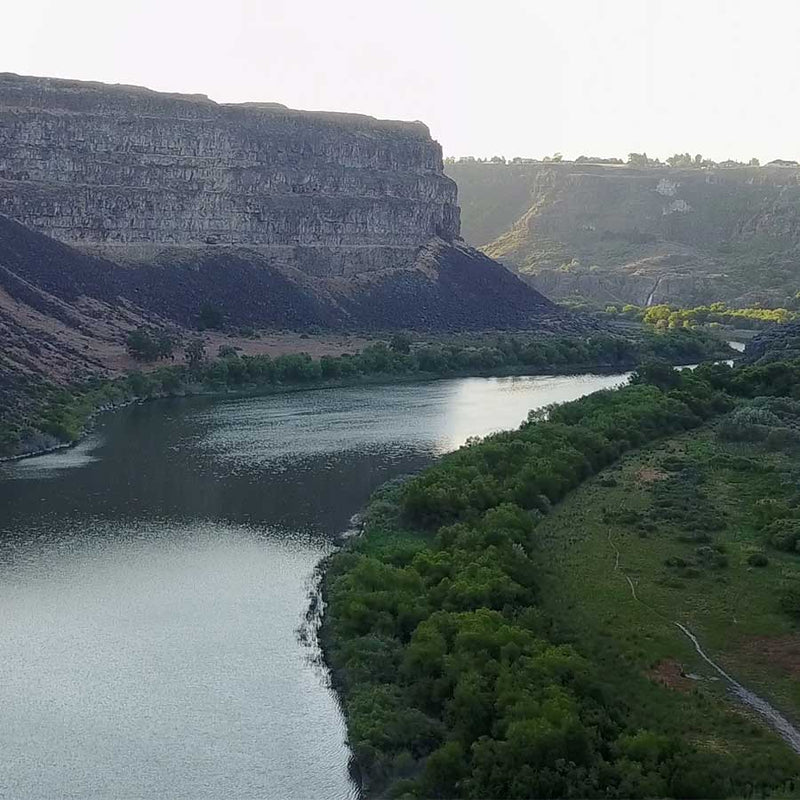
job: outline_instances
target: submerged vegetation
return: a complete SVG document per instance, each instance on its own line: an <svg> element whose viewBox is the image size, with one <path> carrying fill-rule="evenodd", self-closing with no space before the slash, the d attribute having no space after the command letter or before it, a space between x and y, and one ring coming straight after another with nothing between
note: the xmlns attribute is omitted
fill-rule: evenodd
<svg viewBox="0 0 800 800"><path fill-rule="evenodd" d="M325 581L327 608L321 639L345 708L350 741L369 796L414 797L709 797L785 795L793 793L800 771L797 756L775 736L725 703L718 688L695 687L685 695L660 685L646 674L675 628L661 616L658 634L638 633L654 612L637 603L621 609L620 598L630 598L630 589L615 573L610 539L586 536L582 520L552 511L573 489L646 444L699 428L730 413L737 431L751 422L737 420L742 402L762 411L755 426L794 429L794 404L772 399L800 394L800 364L777 363L762 367L705 366L680 374L659 363L642 367L626 388L602 392L535 414L519 429L469 443L416 477L380 492L368 509L363 536L331 558ZM631 489L608 471L590 485L613 494L606 505L593 495L590 509L605 532L633 529L642 543L664 525L675 532L657 570L659 581L724 581L731 570L769 570L770 557L761 542L730 551L718 534L725 524L721 499L706 494L703 471L675 455L663 465L665 479L646 510L626 501ZM557 565L586 541L588 562L570 581ZM800 613L800 595L789 592L761 600L776 612ZM797 517L794 509L781 517L788 532L771 541L789 547ZM734 451L721 453L727 471L740 468ZM610 590L596 575L615 582L613 603L602 595ZM792 438L781 433L781 447L790 447Z"/></svg>
<svg viewBox="0 0 800 800"><path fill-rule="evenodd" d="M214 391L274 391L284 387L326 385L364 380L394 380L472 374L510 374L518 372L630 368L649 358L662 358L677 364L727 356L725 345L715 338L695 332L676 331L663 335L647 333L635 339L599 334L583 338L545 337L534 339L504 335L489 340L426 344L412 348L409 337L398 334L389 343L373 343L357 354L314 358L303 352L272 357L239 355L233 347L221 347L218 358L207 360L202 339L193 339L185 348L186 363L139 371L115 380L100 378L66 388L31 379L14 394L27 397L26 407L7 406L0 417L0 456L77 440L93 411L133 400ZM159 330L141 329L130 335L127 346L139 361L154 362L171 357L178 343Z"/></svg>

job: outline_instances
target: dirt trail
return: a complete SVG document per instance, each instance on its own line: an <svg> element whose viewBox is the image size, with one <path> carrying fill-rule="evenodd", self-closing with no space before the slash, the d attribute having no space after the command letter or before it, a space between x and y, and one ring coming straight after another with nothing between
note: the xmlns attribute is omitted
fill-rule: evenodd
<svg viewBox="0 0 800 800"><path fill-rule="evenodd" d="M725 681L729 688L740 701L758 713L789 745L800 756L800 731L785 717L765 700L742 685L710 658L702 648L696 636L688 627L677 621L671 620L641 600L637 595L634 583L620 566L621 552L613 540L609 530L608 540L615 553L614 572L618 572L629 584L633 599L661 618L672 623L690 640L700 657L714 669Z"/></svg>
<svg viewBox="0 0 800 800"><path fill-rule="evenodd" d="M696 636L685 626L678 622L673 623L691 640L697 652L715 671L721 675L735 695L744 703L752 708L763 717L772 728L777 731L796 753L800 754L800 731L779 712L766 701L743 686L727 673L706 654L699 643Z"/></svg>

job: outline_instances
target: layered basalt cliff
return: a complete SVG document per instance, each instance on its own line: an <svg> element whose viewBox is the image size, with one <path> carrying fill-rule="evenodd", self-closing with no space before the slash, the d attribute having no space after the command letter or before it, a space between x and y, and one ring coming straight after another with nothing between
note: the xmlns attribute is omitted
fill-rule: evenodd
<svg viewBox="0 0 800 800"><path fill-rule="evenodd" d="M324 276L353 274L373 269L396 268L413 263L417 248L435 236L450 242L460 236L455 184L442 173L441 150L422 123L384 121L361 115L296 111L276 104L220 105L203 96L162 94L147 89L1 74L0 79L0 212L50 237L121 260L146 260L165 248L244 247L257 250L304 272Z"/></svg>
<svg viewBox="0 0 800 800"><path fill-rule="evenodd" d="M582 297L602 303L672 303L691 305L723 300L733 303L782 302L795 292L800 272L800 169L789 166L722 166L697 169L561 162L514 164L467 162L447 166L448 174L458 182L465 238L522 275L529 283L555 299Z"/></svg>
<svg viewBox="0 0 800 800"><path fill-rule="evenodd" d="M414 328L434 331L491 328L571 328L581 325L501 266L461 241L456 186L443 172L440 148L423 124L379 120L362 115L297 111L275 104L220 105L203 96L162 94L141 88L0 74L0 296L0 302L23 328L15 302L25 304L41 316L55 315L61 325L83 327L92 304L102 304L100 315L115 317L117 310L187 328L197 326L199 310L210 305L218 311L227 329L307 330L311 328L368 331ZM117 344L125 332L115 323Z"/></svg>

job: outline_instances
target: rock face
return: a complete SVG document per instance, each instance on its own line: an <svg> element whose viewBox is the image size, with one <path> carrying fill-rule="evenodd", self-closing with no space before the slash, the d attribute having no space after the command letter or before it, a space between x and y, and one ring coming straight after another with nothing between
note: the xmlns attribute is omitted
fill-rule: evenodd
<svg viewBox="0 0 800 800"><path fill-rule="evenodd" d="M458 182L465 238L519 273L529 283L554 299L585 298L602 303L673 303L691 305L722 300L732 303L781 302L794 293L800 272L800 170L795 166L684 168L622 166L567 162L518 164L462 163L447 166L448 174Z"/></svg>
<svg viewBox="0 0 800 800"><path fill-rule="evenodd" d="M507 270L461 241L455 182L443 174L441 150L422 123L383 121L360 115L295 111L276 104L218 105L204 96L163 94L140 88L0 74L0 285L12 300L35 304L40 314L64 301L72 306L86 298L112 309L122 306L187 328L196 325L199 309L212 304L231 328L388 330L410 328L438 331L523 328L575 329L579 324Z"/></svg>
<svg viewBox="0 0 800 800"><path fill-rule="evenodd" d="M441 150L422 123L384 121L361 115L296 111L276 104L218 105L204 96L163 94L140 88L0 74L0 212L45 235L120 261L147 260L167 248L246 247L309 274L328 277L406 266L414 262L417 249L435 236L449 242L459 237L459 215L455 184L442 173Z"/></svg>
<svg viewBox="0 0 800 800"><path fill-rule="evenodd" d="M73 248L0 215L0 320L2 316L2 296L77 329L86 327L85 308L100 304L105 318L113 308L140 318L150 315L189 329L196 324L198 310L209 302L222 313L230 327L301 330L311 328L378 332L398 327L432 331L541 328L561 332L581 332L585 323L560 309L483 254L464 245L434 238L417 250L414 268L365 272L347 279L323 280L276 267L268 257L251 250L210 247L192 251L189 258L173 258L175 250L163 258L131 267Z"/></svg>

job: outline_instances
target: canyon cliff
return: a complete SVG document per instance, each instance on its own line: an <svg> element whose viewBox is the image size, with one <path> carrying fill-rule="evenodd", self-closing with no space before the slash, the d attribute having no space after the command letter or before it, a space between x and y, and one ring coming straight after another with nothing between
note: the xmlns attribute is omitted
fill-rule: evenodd
<svg viewBox="0 0 800 800"><path fill-rule="evenodd" d="M135 87L0 74L0 214L37 234L67 246L58 287L78 278L69 266L88 256L103 264L103 291L94 282L80 283L81 295L113 302L120 298L142 310L190 327L203 305L213 304L231 325L263 328L387 330L406 328L437 330L556 327L570 324L563 312L500 265L467 246L461 239L456 184L444 174L440 147L423 123L386 121L355 114L300 111L269 103L218 104L204 96L167 94ZM16 275L36 287L46 278L37 264L19 262ZM21 231L5 224L0 234L22 241Z"/></svg>
<svg viewBox="0 0 800 800"><path fill-rule="evenodd" d="M142 88L24 77L0 74L0 212L47 236L121 260L144 260L168 248L204 248L211 245L251 248L309 274L331 276L406 265L413 261L416 248L436 236L451 242L460 235L455 184L443 174L441 150L422 123L384 121L361 115L296 111L277 104L220 105L203 96L162 94Z"/></svg>
<svg viewBox="0 0 800 800"><path fill-rule="evenodd" d="M602 304L639 304L671 303L690 306L722 300L732 304L783 303L797 291L800 274L800 168L791 165L743 166L713 166L702 168L641 167L577 162L492 163L464 162L446 165L446 171L458 183L465 239L516 271L527 282L554 299L585 299Z"/></svg>

